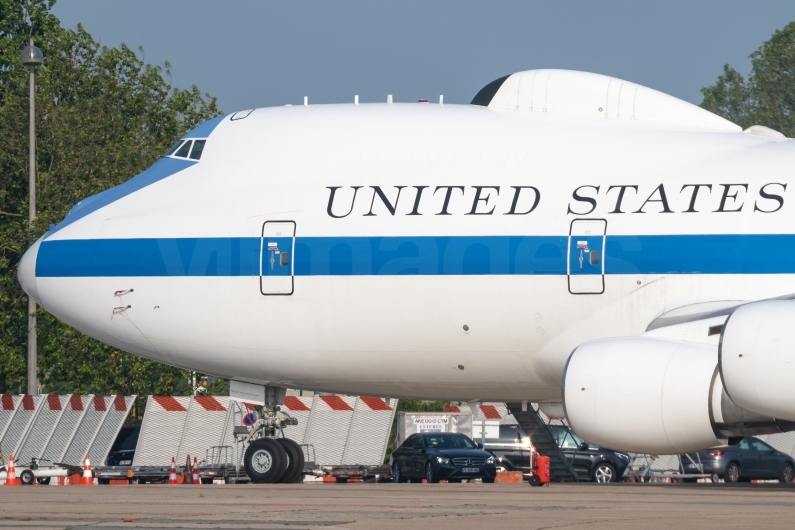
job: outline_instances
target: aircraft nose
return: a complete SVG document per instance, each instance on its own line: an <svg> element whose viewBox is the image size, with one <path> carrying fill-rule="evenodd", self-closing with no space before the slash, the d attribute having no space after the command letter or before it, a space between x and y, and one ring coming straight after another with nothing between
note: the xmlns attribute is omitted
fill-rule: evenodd
<svg viewBox="0 0 795 530"><path fill-rule="evenodd" d="M43 236L33 244L24 254L18 266L18 280L24 291L40 305L41 305L38 292L36 277L36 261L38 252Z"/></svg>

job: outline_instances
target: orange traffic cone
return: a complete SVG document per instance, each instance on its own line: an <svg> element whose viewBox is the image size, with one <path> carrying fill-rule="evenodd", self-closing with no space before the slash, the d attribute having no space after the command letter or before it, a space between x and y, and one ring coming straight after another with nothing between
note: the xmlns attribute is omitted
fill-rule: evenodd
<svg viewBox="0 0 795 530"><path fill-rule="evenodd" d="M172 457L170 473L169 477L168 484L177 484L176 468L175 463L175 457Z"/></svg>
<svg viewBox="0 0 795 530"><path fill-rule="evenodd" d="M6 486L21 486L21 481L16 476L13 455L9 455L9 460L7 468L7 477L5 483Z"/></svg>
<svg viewBox="0 0 795 530"><path fill-rule="evenodd" d="M184 475L183 484L193 484L193 471L191 465L189 453L186 457L186 463L184 471Z"/></svg>
<svg viewBox="0 0 795 530"><path fill-rule="evenodd" d="M93 477L89 454L86 454L83 473L81 483L83 485L93 485Z"/></svg>
<svg viewBox="0 0 795 530"><path fill-rule="evenodd" d="M194 457L192 469L192 475L193 483L196 484L201 484L201 479L200 481L198 466L197 459L198 458Z"/></svg>

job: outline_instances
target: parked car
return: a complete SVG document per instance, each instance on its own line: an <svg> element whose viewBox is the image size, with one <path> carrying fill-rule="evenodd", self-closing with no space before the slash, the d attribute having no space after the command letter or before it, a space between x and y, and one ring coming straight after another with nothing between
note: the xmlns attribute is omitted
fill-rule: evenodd
<svg viewBox="0 0 795 530"><path fill-rule="evenodd" d="M520 471L524 473L531 473L531 447L530 440L518 424L507 424L503 425L499 425L499 438L485 438L484 449L495 457L495 463L498 470L513 471Z"/></svg>
<svg viewBox="0 0 795 530"><path fill-rule="evenodd" d="M120 431L108 455L106 462L106 466L131 466L134 456L141 427L139 426L123 426Z"/></svg>
<svg viewBox="0 0 795 530"><path fill-rule="evenodd" d="M585 441L564 426L550 425L551 430L557 442L558 446L569 460L581 480L592 481L603 483L618 481L623 475L631 460L629 454L611 449L600 447Z"/></svg>
<svg viewBox="0 0 795 530"><path fill-rule="evenodd" d="M445 480L456 482L465 479L481 478L485 482L493 482L496 475L495 457L480 447L464 434L441 432L439 433L422 433L410 435L392 454L391 461L392 478L394 482L405 482L412 479L426 479L431 483Z"/></svg>
<svg viewBox="0 0 795 530"><path fill-rule="evenodd" d="M697 474L711 474L714 482L721 478L726 482L746 481L756 479L777 479L782 482L791 483L795 477L795 459L787 454L776 450L769 445L755 437L743 437L731 445L707 450L687 455L682 457L683 472ZM699 460L703 469L699 469Z"/></svg>

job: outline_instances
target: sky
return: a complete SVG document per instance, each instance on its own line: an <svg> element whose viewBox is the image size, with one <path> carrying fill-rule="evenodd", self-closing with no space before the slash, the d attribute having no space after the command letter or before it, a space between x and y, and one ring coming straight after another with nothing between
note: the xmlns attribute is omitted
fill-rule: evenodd
<svg viewBox="0 0 795 530"><path fill-rule="evenodd" d="M157 65L169 60L175 86L186 88L194 85L218 98L219 106L226 112L250 108L301 103L306 95L310 104L352 102L355 94L364 102L385 102L389 93L397 101L436 100L443 94L445 103L468 103L484 84L512 72L541 68L558 68L597 72L648 86L696 104L702 102L700 88L713 84L727 62L746 75L751 70L748 56L777 30L795 19L795 2L766 0L610 1L441 1L270 1L144 0L113 2L105 0L58 0L53 10L66 28L80 24L105 46L143 47L146 61Z"/></svg>

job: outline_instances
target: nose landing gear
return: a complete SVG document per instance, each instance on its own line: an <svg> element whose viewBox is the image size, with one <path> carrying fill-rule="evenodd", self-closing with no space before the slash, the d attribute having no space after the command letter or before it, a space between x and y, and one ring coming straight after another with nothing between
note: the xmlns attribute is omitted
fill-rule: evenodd
<svg viewBox="0 0 795 530"><path fill-rule="evenodd" d="M297 443L284 437L283 426L297 425L297 420L282 412L278 405L271 408L264 406L256 406L253 411L257 419L246 440L249 443L244 455L244 466L248 475L252 482L259 483L295 482L300 479L304 464L304 458L303 451ZM276 438L277 431L282 437Z"/></svg>

